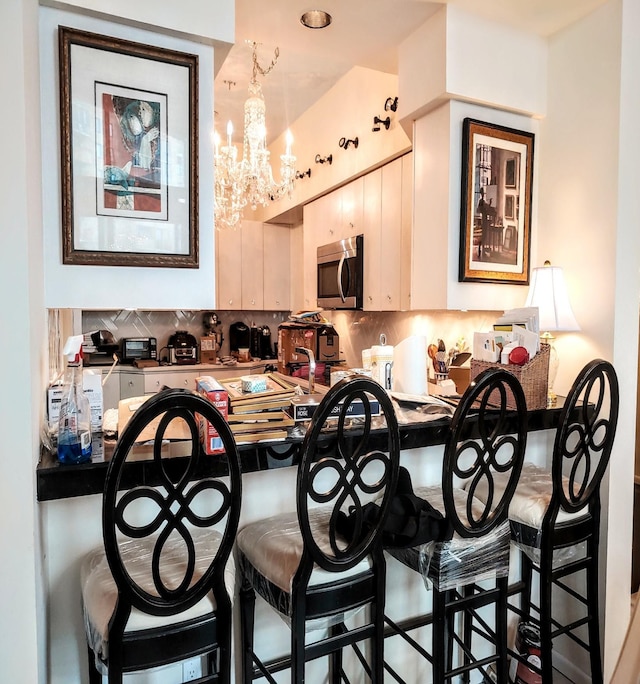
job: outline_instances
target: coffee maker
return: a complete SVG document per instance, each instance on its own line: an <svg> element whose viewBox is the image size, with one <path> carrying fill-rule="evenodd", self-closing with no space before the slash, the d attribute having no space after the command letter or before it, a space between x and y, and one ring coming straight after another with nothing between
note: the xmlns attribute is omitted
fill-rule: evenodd
<svg viewBox="0 0 640 684"><path fill-rule="evenodd" d="M203 316L204 337L200 339L201 353L201 363L215 363L223 343L224 339L219 318L216 312L206 312Z"/></svg>

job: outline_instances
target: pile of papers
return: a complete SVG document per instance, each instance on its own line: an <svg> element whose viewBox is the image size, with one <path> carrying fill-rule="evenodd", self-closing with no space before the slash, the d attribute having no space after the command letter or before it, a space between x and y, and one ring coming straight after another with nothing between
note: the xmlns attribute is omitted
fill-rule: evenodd
<svg viewBox="0 0 640 684"><path fill-rule="evenodd" d="M474 333L473 346L473 358L481 361L507 363L510 351L517 347L525 347L531 360L539 350L540 341L539 334L539 312L538 307L524 307L507 311L495 322L491 331Z"/></svg>

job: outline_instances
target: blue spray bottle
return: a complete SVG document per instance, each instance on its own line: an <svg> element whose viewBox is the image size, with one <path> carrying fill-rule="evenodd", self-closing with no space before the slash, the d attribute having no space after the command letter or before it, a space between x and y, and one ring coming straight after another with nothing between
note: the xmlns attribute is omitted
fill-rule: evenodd
<svg viewBox="0 0 640 684"><path fill-rule="evenodd" d="M79 464L90 460L92 451L91 438L91 419L89 402L83 390L82 347L83 335L78 335L67 338L63 352L68 362L68 375L64 386L59 417L58 430L58 445L57 450L58 460L63 464Z"/></svg>

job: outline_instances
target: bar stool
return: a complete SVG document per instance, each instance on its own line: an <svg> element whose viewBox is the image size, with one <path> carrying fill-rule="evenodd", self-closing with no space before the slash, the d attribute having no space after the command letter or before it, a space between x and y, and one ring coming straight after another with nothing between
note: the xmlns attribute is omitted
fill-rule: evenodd
<svg viewBox="0 0 640 684"><path fill-rule="evenodd" d="M232 604L225 583L225 573L239 521L241 494L241 480L238 450L226 420L210 402L196 393L172 388L152 396L140 406L121 433L107 472L102 509L103 545L87 556L81 570L83 606L88 647L90 682L98 684L107 671L109 684L122 683L123 673L151 668L203 655L208 671L197 681L231 683ZM199 420L207 419L218 431L225 452L205 456L199 441ZM129 488L128 480L138 465L144 451L146 484ZM171 444L185 446L185 458L172 457ZM197 477L206 460L216 476Z"/></svg>
<svg viewBox="0 0 640 684"><path fill-rule="evenodd" d="M489 369L478 376L465 392L454 414L446 439L441 487L418 487L414 491L447 517L454 529L453 538L406 549L387 549L388 553L424 577L427 587L432 589L432 614L395 622L386 615L387 637L399 635L432 664L432 680L439 684L459 676L468 683L471 671L480 671L480 676L491 682L489 668L494 663L496 682L508 682L507 613L510 534L507 511L520 474L527 440L527 410L522 388L516 377L502 369ZM430 651L410 636L409 631L432 624L431 646ZM483 483L492 494L486 504L476 498L476 491ZM508 484L499 495L492 484L499 473L508 480ZM396 681L403 682L402 675L386 664L386 669ZM493 625L485 613L493 605ZM456 644L459 658L454 658Z"/></svg>
<svg viewBox="0 0 640 684"><path fill-rule="evenodd" d="M540 627L541 667L538 671L529 661L525 666L541 674L543 682L553 682L553 642L563 634L588 653L592 682L603 682L599 632L599 586L598 556L601 506L600 487L611 453L618 419L619 393L616 371L609 362L597 359L587 364L578 375L565 401L556 433L550 470L526 463L523 468L521 479L509 509L512 538L521 551L521 580L512 587L513 594L521 597L520 607L511 601L510 606L523 620ZM534 604L534 570L539 576L539 605ZM576 576L586 579L584 592L575 582ZM512 657L523 660L519 653L513 652ZM505 483L496 482L496 491Z"/></svg>
<svg viewBox="0 0 640 684"><path fill-rule="evenodd" d="M372 681L383 683L383 616L385 592L385 561L382 548L381 534L398 477L400 440L397 422L391 402L385 390L370 378L357 376L351 380L343 380L329 390L314 413L303 443L297 479L296 511L262 520L245 526L238 534L236 548L242 579L240 595L243 680L245 684L263 676L274 683L272 674L290 668L292 683L301 684L305 681L305 663L315 658L329 656L329 682L343 681L342 649L350 644ZM254 617L257 592L290 626L290 654L264 662L254 650ZM349 540L337 530L346 517L350 522L354 534ZM306 638L307 631L324 628L326 637L309 643ZM357 643L372 639L369 665ZM376 404L387 426L383 431L374 428ZM347 625L348 616L365 607L357 616L360 622ZM347 421L351 414L362 416L350 427Z"/></svg>

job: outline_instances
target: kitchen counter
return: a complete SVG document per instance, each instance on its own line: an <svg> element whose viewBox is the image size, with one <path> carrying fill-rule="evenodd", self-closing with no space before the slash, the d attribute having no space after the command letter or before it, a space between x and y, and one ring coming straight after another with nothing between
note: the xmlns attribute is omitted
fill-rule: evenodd
<svg viewBox="0 0 640 684"><path fill-rule="evenodd" d="M91 462L79 465L63 466L59 464L54 454L43 448L36 473L38 501L46 501L98 494L103 491L109 460L115 446L115 441L96 437L99 441L96 445L96 458ZM243 473L262 471L296 464L303 437L289 437L284 440L239 445ZM401 450L410 450L431 446L444 445L450 418L444 417L429 422L404 424L400 425ZM562 401L559 397L557 408L529 411L528 431L532 432L557 428ZM150 469L144 459L129 464L123 487L130 487L141 483L149 484ZM196 477L216 475L216 459L212 456L202 460ZM176 457L177 466L183 457ZM509 432L508 425L505 432Z"/></svg>

